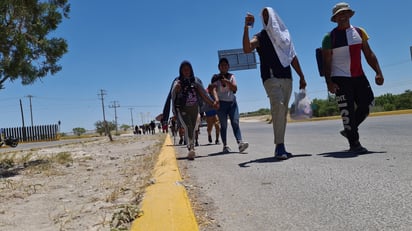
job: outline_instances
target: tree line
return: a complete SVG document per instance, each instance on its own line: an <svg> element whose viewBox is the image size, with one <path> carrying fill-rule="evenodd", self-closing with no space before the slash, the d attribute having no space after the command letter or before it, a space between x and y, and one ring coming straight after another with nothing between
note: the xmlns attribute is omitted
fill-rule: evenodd
<svg viewBox="0 0 412 231"><path fill-rule="evenodd" d="M407 90L403 93L395 95L390 93L375 97L374 107L372 107L372 112L381 112L388 111L401 110L412 109L412 90ZM335 95L331 95L326 99L319 99L315 98L312 102L311 105L313 113L313 117L317 117L334 116L340 115L339 109L337 105ZM253 112L241 113L240 116L249 116L270 115L270 109L266 108L262 108Z"/></svg>
<svg viewBox="0 0 412 231"><path fill-rule="evenodd" d="M412 109L412 90L406 90L405 92L400 94L396 95L389 93L379 96L375 97L374 107L372 107L372 112L381 112L388 111L401 110ZM313 117L317 117L332 116L340 115L339 109L335 100L335 96L331 95L328 99L314 99L312 102Z"/></svg>

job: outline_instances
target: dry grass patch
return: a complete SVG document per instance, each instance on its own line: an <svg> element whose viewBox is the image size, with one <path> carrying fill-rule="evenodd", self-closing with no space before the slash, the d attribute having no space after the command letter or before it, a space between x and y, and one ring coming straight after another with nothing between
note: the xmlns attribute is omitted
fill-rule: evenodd
<svg viewBox="0 0 412 231"><path fill-rule="evenodd" d="M49 230L129 230L131 222L141 213L140 204L146 187L150 182L154 166L165 138L164 134L154 135L115 137L112 143L105 137L91 141L40 149L6 153L2 153L0 157L0 202L2 206L0 210L0 230L44 230L44 224L48 224ZM24 203L19 202L24 199Z"/></svg>

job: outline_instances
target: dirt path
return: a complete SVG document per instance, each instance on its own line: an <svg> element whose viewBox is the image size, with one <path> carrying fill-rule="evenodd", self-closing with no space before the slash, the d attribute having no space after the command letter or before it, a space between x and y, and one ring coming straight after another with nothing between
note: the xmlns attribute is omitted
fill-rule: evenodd
<svg viewBox="0 0 412 231"><path fill-rule="evenodd" d="M0 154L0 230L18 231L31 230L53 231L60 230L128 230L130 223L139 213L138 203L140 202L145 187L150 181L150 177L160 149L164 141L164 134L159 135L121 136L115 137L112 143L105 136L95 141L34 150L8 152Z"/></svg>

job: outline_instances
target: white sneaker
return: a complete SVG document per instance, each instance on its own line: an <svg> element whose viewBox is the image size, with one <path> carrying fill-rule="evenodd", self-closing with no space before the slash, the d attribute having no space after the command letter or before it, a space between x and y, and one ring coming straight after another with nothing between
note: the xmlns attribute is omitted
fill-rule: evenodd
<svg viewBox="0 0 412 231"><path fill-rule="evenodd" d="M239 152L242 153L243 152L248 148L249 144L246 142L240 142L239 145Z"/></svg>
<svg viewBox="0 0 412 231"><path fill-rule="evenodd" d="M231 152L231 150L229 146L224 146L222 152L222 153L226 153L224 154L229 153Z"/></svg>

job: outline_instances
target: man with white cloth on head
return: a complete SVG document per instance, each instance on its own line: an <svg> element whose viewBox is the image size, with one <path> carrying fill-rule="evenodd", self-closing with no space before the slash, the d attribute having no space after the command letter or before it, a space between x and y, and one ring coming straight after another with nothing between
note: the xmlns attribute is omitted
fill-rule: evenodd
<svg viewBox="0 0 412 231"><path fill-rule="evenodd" d="M287 119L288 106L292 91L292 78L291 65L300 78L299 85L300 89L306 89L306 82L302 71L288 30L279 16L271 7L265 7L261 13L263 25L263 29L258 33L254 35L252 39L249 39L249 25L254 22L254 16L248 12L245 21L243 40L243 49L245 53L249 53L256 49L259 55L260 61L260 66L261 78L266 92L270 100L274 136L275 150L275 157L282 160L289 158L292 154L286 151L285 144L285 134Z"/></svg>

